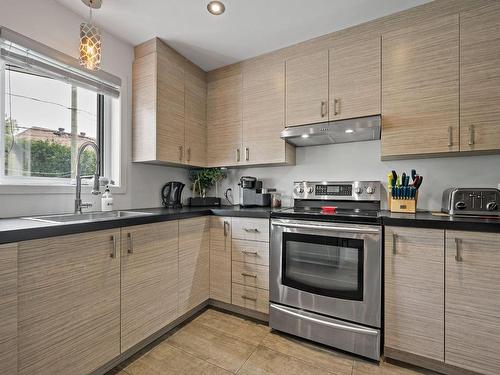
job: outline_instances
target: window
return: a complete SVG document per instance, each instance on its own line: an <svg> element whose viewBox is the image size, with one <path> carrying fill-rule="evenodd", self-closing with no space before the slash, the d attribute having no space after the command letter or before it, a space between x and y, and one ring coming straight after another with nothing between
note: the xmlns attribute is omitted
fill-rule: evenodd
<svg viewBox="0 0 500 375"><path fill-rule="evenodd" d="M3 159L0 170L4 179L21 178L50 182L49 180L60 182L68 181L76 176L76 160L79 147L84 143L90 141L98 143L104 155L102 133L103 135L104 104L103 95L53 78L23 70L11 65L5 64L2 73L4 77L4 100ZM93 175L96 167L96 156L93 150L89 148L84 153L82 159L82 175Z"/></svg>

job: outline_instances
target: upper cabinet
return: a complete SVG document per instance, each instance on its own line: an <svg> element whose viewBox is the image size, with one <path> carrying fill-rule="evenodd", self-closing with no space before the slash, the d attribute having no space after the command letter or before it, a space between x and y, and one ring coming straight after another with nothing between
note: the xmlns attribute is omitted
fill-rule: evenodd
<svg viewBox="0 0 500 375"><path fill-rule="evenodd" d="M469 151L500 150L500 3L492 6L485 7L462 13L460 19L460 151Z"/></svg>
<svg viewBox="0 0 500 375"><path fill-rule="evenodd" d="M239 73L228 77L216 78L208 82L207 103L207 162L208 166L229 166L239 164L242 160L242 148L241 144L242 140L242 75Z"/></svg>
<svg viewBox="0 0 500 375"><path fill-rule="evenodd" d="M205 111L203 103L206 93L205 73L158 39L156 38L135 47L135 60L133 66L133 161L142 162L201 166L205 165L205 153L206 143L205 138L206 126Z"/></svg>
<svg viewBox="0 0 500 375"><path fill-rule="evenodd" d="M457 14L421 23L417 26L394 31L383 35L382 46L382 112L383 116L382 131L382 158L391 158L410 155L441 154L459 150L459 18Z"/></svg>
<svg viewBox="0 0 500 375"><path fill-rule="evenodd" d="M286 126L293 126L328 121L329 99L328 75L329 65L328 50L322 51L290 59L286 61L286 99L285 103L286 117Z"/></svg>
<svg viewBox="0 0 500 375"><path fill-rule="evenodd" d="M381 37L371 38L354 42L346 39L338 39L333 42L333 46L329 52L329 120L338 120L381 114Z"/></svg>

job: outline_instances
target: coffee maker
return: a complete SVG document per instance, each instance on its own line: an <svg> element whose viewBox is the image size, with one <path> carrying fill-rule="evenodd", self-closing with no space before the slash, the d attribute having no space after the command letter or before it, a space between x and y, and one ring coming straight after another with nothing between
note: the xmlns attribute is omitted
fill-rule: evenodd
<svg viewBox="0 0 500 375"><path fill-rule="evenodd" d="M185 185L183 183L175 181L171 181L166 184L162 189L161 195L162 201L163 206L167 208L181 208L182 206L181 199L182 191Z"/></svg>
<svg viewBox="0 0 500 375"><path fill-rule="evenodd" d="M243 176L240 178L239 189L239 201L241 207L266 207L270 206L271 202L271 193L263 192L262 181L254 177L248 176Z"/></svg>

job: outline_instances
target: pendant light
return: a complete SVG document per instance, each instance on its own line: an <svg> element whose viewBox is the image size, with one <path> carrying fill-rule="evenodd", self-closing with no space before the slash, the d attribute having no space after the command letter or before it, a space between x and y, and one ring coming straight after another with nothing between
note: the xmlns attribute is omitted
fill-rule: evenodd
<svg viewBox="0 0 500 375"><path fill-rule="evenodd" d="M211 14L216 15L221 15L225 10L225 6L221 1L213 0L215 1L210 1L207 6L207 9Z"/></svg>
<svg viewBox="0 0 500 375"><path fill-rule="evenodd" d="M80 25L80 64L86 68L86 69L95 71L100 69L102 43L100 30L96 25L92 23L92 10L101 8L102 0L82 0L83 3L89 7L89 21L85 22Z"/></svg>

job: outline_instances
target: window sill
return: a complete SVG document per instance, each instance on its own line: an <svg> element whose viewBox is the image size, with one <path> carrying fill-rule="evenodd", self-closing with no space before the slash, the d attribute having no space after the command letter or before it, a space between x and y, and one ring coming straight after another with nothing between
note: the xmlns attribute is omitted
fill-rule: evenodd
<svg viewBox="0 0 500 375"><path fill-rule="evenodd" d="M58 184L4 184L0 183L0 195L59 195L57 194L66 195L71 195L75 194L76 185ZM110 190L112 194L125 194L127 189L123 186L110 186ZM82 185L82 194L90 194L92 187L91 185ZM101 192L104 192L105 187L101 187Z"/></svg>

